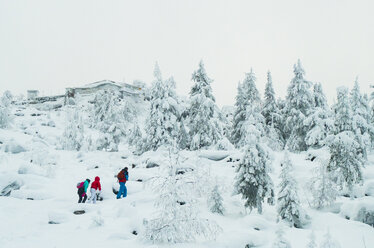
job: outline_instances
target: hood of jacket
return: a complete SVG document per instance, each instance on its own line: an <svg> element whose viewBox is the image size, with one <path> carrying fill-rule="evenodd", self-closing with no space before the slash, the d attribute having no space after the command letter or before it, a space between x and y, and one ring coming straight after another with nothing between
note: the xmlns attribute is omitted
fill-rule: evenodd
<svg viewBox="0 0 374 248"><path fill-rule="evenodd" d="M96 176L95 178L95 182L99 182L100 181L100 177Z"/></svg>

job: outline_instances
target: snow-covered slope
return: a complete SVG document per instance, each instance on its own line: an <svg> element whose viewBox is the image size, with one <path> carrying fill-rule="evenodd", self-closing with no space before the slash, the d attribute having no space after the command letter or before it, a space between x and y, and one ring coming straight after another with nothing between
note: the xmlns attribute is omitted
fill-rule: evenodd
<svg viewBox="0 0 374 248"><path fill-rule="evenodd" d="M306 247L311 231L315 232L317 244L321 243L325 234L328 230L333 238L339 242L342 248L363 247L374 247L374 231L373 227L358 221L360 209L364 207L369 211L374 211L374 154L369 154L369 160L364 169L365 185L356 188L354 198L339 197L333 206L318 211L309 207L309 193L306 185L318 163L307 160L308 153L290 154L294 166L300 200L310 219L310 223L303 229L292 228L277 222L277 212L274 206L265 205L261 215L254 210L250 213L245 210L241 196L232 195L237 161L227 162L230 157L240 157L239 151L195 151L180 151L180 167L187 173L194 173L197 203L200 217L216 222L223 229L214 240L197 239L195 243L188 243L165 245L147 243L141 238L144 231L143 221L155 215L154 201L159 195L151 180L164 175L169 162L167 151L147 152L140 156L132 155L125 145L120 146L120 152L110 152L96 151L80 152L59 150L59 140L65 124L65 113L63 109L39 110L33 106L18 106L14 111L17 115L11 128L0 130L0 190L10 195L0 197L0 246L5 248L16 247L125 247L244 247L248 244L252 244L256 247L271 247L276 237L276 231L281 227L284 231L284 236L293 247ZM103 201L92 204L78 204L76 184L87 178L94 179L95 175L101 178ZM221 186L225 215L212 214L208 208L206 200L208 192L216 182ZM118 188L116 174L125 166L129 167L130 180L127 182L128 198L116 200L112 188ZM279 183L280 163L283 158L283 152L272 152L271 176L277 193ZM75 210L86 210L83 215L74 215ZM151 168L147 168L150 162L159 165ZM145 115L140 115L143 120Z"/></svg>

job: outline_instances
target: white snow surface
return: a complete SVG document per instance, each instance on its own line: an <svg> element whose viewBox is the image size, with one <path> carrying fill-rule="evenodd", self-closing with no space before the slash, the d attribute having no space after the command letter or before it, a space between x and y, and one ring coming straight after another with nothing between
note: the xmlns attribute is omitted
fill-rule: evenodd
<svg viewBox="0 0 374 248"><path fill-rule="evenodd" d="M276 207L264 204L261 216L254 210L250 213L244 209L243 200L237 195L233 195L233 188L236 162L226 162L225 156L233 155L238 156L238 151L180 151L181 168L190 168L203 171L207 181L217 182L220 186L225 210L224 215L210 213L206 201L210 188L201 191L202 195L197 195L200 217L214 221L223 229L215 240L197 239L196 243L168 244L153 244L142 240L143 220L151 218L155 213L154 202L157 194L148 183L151 178L163 173L168 161L167 152L158 151L145 153L139 157L131 154L125 145L120 145L119 152L92 151L84 152L57 150L58 139L64 130L65 114L63 110L38 111L34 106L16 107L25 116L16 116L10 129L0 129L0 191L12 182L18 182L20 189L11 191L10 196L0 196L0 248L36 247L40 248L61 247L179 247L239 247L244 248L246 244L252 243L258 247L271 247L276 238L276 231L282 226L285 238L294 248L306 247L311 231L315 233L317 244L322 242L324 234L329 230L332 237L339 242L342 248L374 247L374 228L368 225L354 220L361 206L374 211L374 154L370 154L364 171L364 184L355 188L355 198L339 197L333 206L320 210L310 208L306 184L318 163L307 160L308 153L289 154L294 166L294 175L297 182L301 204L310 218L310 224L303 229L296 229L277 221ZM92 204L78 204L76 184L89 177L92 181L98 175L101 179L103 201ZM112 186L117 187L116 173L125 166L129 167L130 178L127 183L128 197L118 201L112 191ZM279 185L280 162L283 158L283 152L271 152L271 177L275 186ZM157 161L160 167L146 168L147 161ZM72 214L76 210L85 210L86 214L78 215ZM8 148L22 146L15 154ZM52 120L56 127L42 124ZM41 116L30 116L36 112ZM133 235L134 230L139 235Z"/></svg>

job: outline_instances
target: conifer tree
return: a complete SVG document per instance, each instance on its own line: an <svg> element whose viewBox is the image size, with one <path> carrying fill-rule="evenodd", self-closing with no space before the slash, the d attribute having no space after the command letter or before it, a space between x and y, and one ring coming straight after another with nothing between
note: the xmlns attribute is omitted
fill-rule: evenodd
<svg viewBox="0 0 374 248"><path fill-rule="evenodd" d="M287 142L287 146L293 151L303 151L307 149L307 146L305 142L306 130L303 123L305 119L309 116L314 105L314 100L310 90L311 83L303 78L305 73L300 61L298 59L298 63L294 65L294 72L295 76L292 80L288 88L286 100L286 116L285 127Z"/></svg>
<svg viewBox="0 0 374 248"><path fill-rule="evenodd" d="M145 231L143 236L145 239L154 243L179 243L192 242L199 236L203 236L209 239L214 238L220 230L219 226L209 220L200 218L198 212L195 199L185 191L186 185L185 175L177 174L175 164L179 163L171 157L170 164L168 168L168 172L166 177L157 177L161 181L158 187L156 187L159 195L156 199L155 206L157 209L157 214L152 219L144 221ZM183 201L184 204L179 204Z"/></svg>
<svg viewBox="0 0 374 248"><path fill-rule="evenodd" d="M285 153L284 159L282 163L282 168L280 176L281 180L279 187L280 189L278 195L277 204L277 208L278 214L280 218L286 220L290 225L298 228L302 227L301 220L302 216L299 198L297 192L297 185L293 175L292 176L293 166L291 161L289 157L287 150Z"/></svg>
<svg viewBox="0 0 374 248"><path fill-rule="evenodd" d="M258 106L248 106L247 108L246 115L246 119L243 124L241 132L242 134L241 138L238 143L239 147L243 147L247 145L249 140L256 142L260 141L263 136L264 138L265 132L264 121L265 121L263 116L260 112L260 110ZM252 137L255 132L256 134L256 138Z"/></svg>
<svg viewBox="0 0 374 248"><path fill-rule="evenodd" d="M361 148L363 156L366 160L367 154L367 147L370 147L370 136L374 136L372 132L372 126L370 126L370 115L369 108L367 100L360 92L358 81L358 78L356 78L354 86L350 93L350 103L353 114L353 117L351 117L357 128L354 131L356 136L356 140L359 144Z"/></svg>
<svg viewBox="0 0 374 248"><path fill-rule="evenodd" d="M63 149L68 150L73 150L80 151L83 146L84 140L85 142L84 135L84 127L82 117L77 109L73 109L75 110L67 111L66 117L67 119L67 123L65 127L61 141L61 142Z"/></svg>
<svg viewBox="0 0 374 248"><path fill-rule="evenodd" d="M282 123L282 117L281 112L278 107L273 87L272 79L270 71L267 74L267 82L264 95L265 97L264 105L261 112L265 120L265 124L266 134L268 146L276 150L282 149L284 144L283 136L281 131Z"/></svg>
<svg viewBox="0 0 374 248"><path fill-rule="evenodd" d="M322 90L322 86L319 82L314 85L313 98L314 96L314 108L311 113L304 121L304 125L307 131L306 135L305 140L306 145L316 148L320 148L325 144L325 140L327 136L333 133L334 127L334 122L332 113L329 108L327 102L326 97Z"/></svg>
<svg viewBox="0 0 374 248"><path fill-rule="evenodd" d="M209 196L208 201L209 208L212 213L217 213L223 215L225 210L223 206L223 199L219 190L218 185L215 185L215 186L212 191L211 191Z"/></svg>
<svg viewBox="0 0 374 248"><path fill-rule="evenodd" d="M233 118L233 126L232 131L231 140L233 144L237 144L239 141L241 137L241 128L246 118L246 109L248 105L248 103L246 100L245 93L243 88L244 88L243 84L239 82L238 85L237 89L237 93L235 105L235 112Z"/></svg>
<svg viewBox="0 0 374 248"><path fill-rule="evenodd" d="M362 182L362 176L363 156L361 144L357 142L357 135L355 134L356 122L351 118L352 112L349 101L347 97L349 91L344 87L337 88L338 101L335 107L335 135L330 136L327 141L329 146L331 156L328 166L328 171L334 171L337 177L337 181L341 188L346 187L350 192L354 185Z"/></svg>
<svg viewBox="0 0 374 248"><path fill-rule="evenodd" d="M188 112L189 114L189 123L191 142L190 149L195 150L213 145L215 144L223 137L222 124L219 118L218 108L215 103L215 99L212 94L212 90L210 85L212 81L207 75L202 61L201 61L198 69L192 75L192 79L195 83L190 92L190 107Z"/></svg>
<svg viewBox="0 0 374 248"><path fill-rule="evenodd" d="M334 181L333 173L327 170L327 166L329 161L321 160L323 159L317 159L318 165L315 171L313 171L312 177L309 182L309 190L312 196L311 206L318 209L331 205L335 200L338 194L338 190Z"/></svg>
<svg viewBox="0 0 374 248"><path fill-rule="evenodd" d="M337 102L334 107L335 119L334 126L335 124L335 133L339 133L345 131L351 131L353 132L356 128L356 124L353 120L352 117L353 115L348 96L348 89L345 87L341 87L337 88Z"/></svg>
<svg viewBox="0 0 374 248"><path fill-rule="evenodd" d="M100 137L97 142L98 144L97 148L100 150L104 149L108 151L118 151L118 145L121 139L125 134L125 130L122 117L121 119L121 112L118 93L110 90L103 90L105 91L100 91L95 95L93 111L92 120L91 126L96 128L102 132Z"/></svg>
<svg viewBox="0 0 374 248"><path fill-rule="evenodd" d="M261 102L260 96L255 84L256 80L255 74L251 68L250 73L246 73L245 78L242 84L239 81L238 89L238 93L236 99L235 107L236 107L233 120L233 131L231 141L238 147L243 144L239 141L243 140L243 130L242 126L247 118L247 111L248 106L254 107L258 109L260 108Z"/></svg>
<svg viewBox="0 0 374 248"><path fill-rule="evenodd" d="M154 73L155 79L152 86L151 93L151 103L150 112L146 122L147 144L148 149L157 150L162 145L172 145L177 139L179 130L178 119L180 114L178 100L175 91L175 82L173 78L163 81L160 70L156 62Z"/></svg>
<svg viewBox="0 0 374 248"><path fill-rule="evenodd" d="M185 125L185 122L182 116L180 119L179 126L178 141L177 141L179 148L183 150L184 149L188 149L190 144L190 138L187 129Z"/></svg>
<svg viewBox="0 0 374 248"><path fill-rule="evenodd" d="M250 209L257 208L258 212L262 214L262 204L265 198L269 204L273 204L274 196L273 184L269 174L269 160L267 152L263 149L259 143L261 132L256 125L256 121L251 114L244 125L246 144L245 153L236 171L236 180L235 184L236 192L242 195L242 197L245 201L245 207Z"/></svg>
<svg viewBox="0 0 374 248"><path fill-rule="evenodd" d="M267 82L266 84L264 98L265 98L264 105L262 111L262 115L264 116L265 120L265 124L268 126L273 126L277 128L278 128L280 123L281 117L279 108L278 108L275 96L275 92L274 92L272 79L270 71L268 71L267 76Z"/></svg>
<svg viewBox="0 0 374 248"><path fill-rule="evenodd" d="M128 137L128 142L131 146L136 147L138 147L139 143L139 142L143 142L142 135L141 131L140 130L139 126L137 122L134 122L134 124L132 128Z"/></svg>
<svg viewBox="0 0 374 248"><path fill-rule="evenodd" d="M314 103L314 107L318 108L327 109L328 107L327 99L324 93L322 88L322 84L320 83L315 83L313 86L313 93Z"/></svg>
<svg viewBox="0 0 374 248"><path fill-rule="evenodd" d="M11 113L11 108L12 94L9 92L11 91L5 91L0 99L0 128L8 128L12 120Z"/></svg>
<svg viewBox="0 0 374 248"><path fill-rule="evenodd" d="M356 140L353 132L349 131L344 131L330 137L328 141L331 156L328 168L329 171L334 171L337 178L338 185L342 188L346 188L350 191L352 191L354 185L357 184L362 183L363 179L362 173L363 161L362 155L360 153L360 146Z"/></svg>

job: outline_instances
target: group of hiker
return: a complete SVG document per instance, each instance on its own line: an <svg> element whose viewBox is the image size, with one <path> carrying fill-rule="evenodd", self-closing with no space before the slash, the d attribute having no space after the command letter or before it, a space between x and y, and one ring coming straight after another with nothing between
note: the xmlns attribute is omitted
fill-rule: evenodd
<svg viewBox="0 0 374 248"><path fill-rule="evenodd" d="M117 175L117 177L119 185L119 190L117 194L117 199L120 199L122 197L126 197L127 193L126 182L129 178L128 167L124 167ZM92 202L94 204L96 203L97 199L102 198L100 197L101 189L100 177L96 176L94 182L92 182L90 190L91 196L88 198L88 202ZM87 199L87 190L89 186L90 182L90 179L86 179L86 180L77 184L78 191L77 191L79 198L78 203L85 203Z"/></svg>

